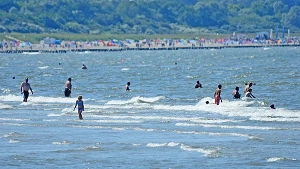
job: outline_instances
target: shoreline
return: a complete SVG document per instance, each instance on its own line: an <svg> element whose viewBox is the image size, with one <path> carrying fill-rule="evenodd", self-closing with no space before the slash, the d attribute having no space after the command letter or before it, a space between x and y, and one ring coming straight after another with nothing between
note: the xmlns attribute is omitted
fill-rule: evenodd
<svg viewBox="0 0 300 169"><path fill-rule="evenodd" d="M205 45L201 46L189 45L164 46L160 47L158 46L154 46L146 47L147 46L137 47L130 46L122 47L115 46L103 47L83 47L76 48L54 47L43 47L45 48L39 47L24 47L18 48L4 49L0 49L0 53L54 53L58 53L79 52L110 52L140 50L184 50L191 49L189 50L214 49L235 48L259 48L280 47L300 47L300 44L296 43L298 44L267 44L269 45L263 44L239 44L241 45L234 44L222 45L224 44Z"/></svg>

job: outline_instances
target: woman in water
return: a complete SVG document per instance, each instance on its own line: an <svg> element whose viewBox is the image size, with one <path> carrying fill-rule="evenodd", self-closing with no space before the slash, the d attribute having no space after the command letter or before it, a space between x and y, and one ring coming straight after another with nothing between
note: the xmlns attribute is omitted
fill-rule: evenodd
<svg viewBox="0 0 300 169"><path fill-rule="evenodd" d="M235 100L236 99L240 99L239 87L236 87L232 94Z"/></svg>
<svg viewBox="0 0 300 169"><path fill-rule="evenodd" d="M78 104L78 111L79 119L82 120L83 119L82 115L82 111L84 111L84 106L83 102L82 97L81 95L78 96L78 100L76 100L76 102L75 106L73 110L73 112Z"/></svg>

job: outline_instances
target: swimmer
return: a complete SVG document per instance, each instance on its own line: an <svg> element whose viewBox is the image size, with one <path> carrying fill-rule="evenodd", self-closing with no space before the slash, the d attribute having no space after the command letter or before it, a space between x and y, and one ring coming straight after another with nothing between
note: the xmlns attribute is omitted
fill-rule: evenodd
<svg viewBox="0 0 300 169"><path fill-rule="evenodd" d="M271 103L270 108L272 109L276 109L273 103L272 105Z"/></svg>
<svg viewBox="0 0 300 169"><path fill-rule="evenodd" d="M223 85L219 84L217 89L216 90L214 94L215 102L215 104L219 105L220 101L222 102L221 95L221 90L222 86Z"/></svg>
<svg viewBox="0 0 300 169"><path fill-rule="evenodd" d="M202 84L198 81L197 80L195 87L196 88L202 88Z"/></svg>
<svg viewBox="0 0 300 169"><path fill-rule="evenodd" d="M130 91L129 85L130 87L130 82L127 82L127 85L125 87L125 91Z"/></svg>
<svg viewBox="0 0 300 169"><path fill-rule="evenodd" d="M73 110L73 112L78 104L78 111L79 119L82 120L83 119L82 115L82 111L84 111L84 106L82 98L81 94L80 96L79 94L78 99L76 102L75 106Z"/></svg>
<svg viewBox="0 0 300 169"><path fill-rule="evenodd" d="M248 91L248 92L245 93L245 97L255 98L255 96L251 93L252 91L251 87Z"/></svg>
<svg viewBox="0 0 300 169"><path fill-rule="evenodd" d="M211 103L208 101L204 102L207 104L213 104L215 103Z"/></svg>
<svg viewBox="0 0 300 169"><path fill-rule="evenodd" d="M235 100L236 99L240 99L239 87L237 86L233 92L232 94Z"/></svg>
<svg viewBox="0 0 300 169"><path fill-rule="evenodd" d="M82 69L87 69L87 68L84 63L82 66Z"/></svg>

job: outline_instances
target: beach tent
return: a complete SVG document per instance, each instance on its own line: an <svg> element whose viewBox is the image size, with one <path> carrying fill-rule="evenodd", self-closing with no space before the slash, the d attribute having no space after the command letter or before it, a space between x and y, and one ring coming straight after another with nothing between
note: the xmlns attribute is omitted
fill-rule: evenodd
<svg viewBox="0 0 300 169"><path fill-rule="evenodd" d="M187 45L187 41L183 39L181 39L181 42L184 44L182 45Z"/></svg>
<svg viewBox="0 0 300 169"><path fill-rule="evenodd" d="M190 40L190 43L196 43L196 41L194 40Z"/></svg>
<svg viewBox="0 0 300 169"><path fill-rule="evenodd" d="M55 40L54 44L59 45L61 44L61 40Z"/></svg>
<svg viewBox="0 0 300 169"><path fill-rule="evenodd" d="M30 46L31 46L31 43L29 42L25 42L25 45Z"/></svg>
<svg viewBox="0 0 300 169"><path fill-rule="evenodd" d="M126 39L126 43L131 44L130 40L128 39Z"/></svg>
<svg viewBox="0 0 300 169"><path fill-rule="evenodd" d="M19 45L20 47L24 47L26 44L23 42L22 41Z"/></svg>

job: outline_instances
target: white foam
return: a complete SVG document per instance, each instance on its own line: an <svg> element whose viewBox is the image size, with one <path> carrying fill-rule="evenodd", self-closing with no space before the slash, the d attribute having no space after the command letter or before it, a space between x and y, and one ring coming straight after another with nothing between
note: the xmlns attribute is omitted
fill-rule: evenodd
<svg viewBox="0 0 300 169"><path fill-rule="evenodd" d="M180 143L171 142L169 143L149 143L145 146L150 147L174 147L179 145Z"/></svg>
<svg viewBox="0 0 300 169"><path fill-rule="evenodd" d="M119 109L123 111L125 109L130 109L130 112L137 112L133 110L154 109L154 110L173 111L192 111L198 114L204 112L216 114L219 114L226 117L243 117L247 120L262 121L273 121L296 122L300 122L300 110L294 110L282 109L278 108L274 110L269 108L263 101L255 100L248 101L242 100L237 100L233 101L225 100L219 105L211 104L207 104L204 102L208 101L212 104L213 99L208 97L201 100L195 105L165 105L156 103L165 97L161 97L144 98L138 97L134 97L128 100L113 100L108 102L104 105L89 105L91 112L98 112L102 109L112 109L116 110ZM206 119L196 118L191 122L198 123L203 123L204 121L208 121L205 123L216 123L237 122L241 122L239 121L230 120L222 119L223 120L217 119L208 120ZM163 116L162 120L174 120L174 117L170 117L164 118ZM105 111L103 112L109 113L113 113ZM142 104L140 100L143 100ZM193 120L192 118L187 120Z"/></svg>
<svg viewBox="0 0 300 169"><path fill-rule="evenodd" d="M200 126L208 128L218 128L235 129L239 129L256 130L283 130L287 128L281 128L269 127L253 126L245 126L229 125L222 125L206 124L199 124L183 123L176 123L176 126Z"/></svg>
<svg viewBox="0 0 300 169"><path fill-rule="evenodd" d="M204 156L214 157L218 157L219 155L219 149L211 150L213 149L208 149L193 147L185 145L182 144L180 148L185 151L192 151L202 153L204 154Z"/></svg>
<svg viewBox="0 0 300 169"><path fill-rule="evenodd" d="M96 150L101 148L97 146L88 146L82 149L86 151L91 150Z"/></svg>
<svg viewBox="0 0 300 169"><path fill-rule="evenodd" d="M207 132L191 131L173 131L180 134L189 134L204 135L219 136L228 136L241 137L253 140L262 140L262 139L258 137L245 134L237 133L221 133L211 132Z"/></svg>
<svg viewBox="0 0 300 169"><path fill-rule="evenodd" d="M50 67L48 66L44 66L40 67L37 68L41 69L46 69Z"/></svg>
<svg viewBox="0 0 300 169"><path fill-rule="evenodd" d="M57 145L64 145L71 144L71 142L69 141L65 140L61 142L52 142L52 144Z"/></svg>
<svg viewBox="0 0 300 169"><path fill-rule="evenodd" d="M84 120L90 122L105 123L143 123L143 121L139 120Z"/></svg>
<svg viewBox="0 0 300 169"><path fill-rule="evenodd" d="M22 136L21 135L21 134L17 132L10 132L12 133L5 134L4 137L9 137L10 139L10 137L14 138Z"/></svg>
<svg viewBox="0 0 300 169"><path fill-rule="evenodd" d="M12 106L0 103L0 109L12 109L13 107Z"/></svg>
<svg viewBox="0 0 300 169"><path fill-rule="evenodd" d="M24 102L21 104L28 105L26 104L41 103L74 103L74 98L64 97L57 97L57 98L41 96L30 95L28 102ZM11 95L1 96L0 97L0 101L8 101L8 102L12 101L19 102L23 100L23 96L19 96L13 95L9 94Z"/></svg>
<svg viewBox="0 0 300 169"><path fill-rule="evenodd" d="M121 71L127 71L131 69L128 68L122 68Z"/></svg>
<svg viewBox="0 0 300 169"><path fill-rule="evenodd" d="M8 88L2 88L1 91L2 89L2 93L6 94L7 93L11 93L11 90Z"/></svg>
<svg viewBox="0 0 300 169"><path fill-rule="evenodd" d="M14 139L12 140L10 140L9 143L11 144L15 143L19 143L21 141Z"/></svg>
<svg viewBox="0 0 300 169"><path fill-rule="evenodd" d="M0 118L0 120L5 121L27 121L31 119L19 118Z"/></svg>
<svg viewBox="0 0 300 169"><path fill-rule="evenodd" d="M130 104L137 103L153 103L165 98L166 97L160 96L147 98L143 97L141 97L137 96L139 97L134 97L129 100L115 100L107 102L106 104L111 105L109 104L116 105Z"/></svg>
<svg viewBox="0 0 300 169"><path fill-rule="evenodd" d="M269 158L268 157L267 162L271 162L284 161L294 161L298 160L294 158L290 158L276 157L271 157L273 158Z"/></svg>
<svg viewBox="0 0 300 169"><path fill-rule="evenodd" d="M65 116L67 114L65 113L50 113L52 114L48 114L47 116L52 117L56 117Z"/></svg>

